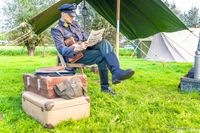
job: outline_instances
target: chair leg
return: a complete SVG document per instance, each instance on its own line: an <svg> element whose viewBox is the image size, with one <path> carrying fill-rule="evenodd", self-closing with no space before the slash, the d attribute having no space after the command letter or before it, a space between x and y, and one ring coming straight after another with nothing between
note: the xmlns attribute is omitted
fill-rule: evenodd
<svg viewBox="0 0 200 133"><path fill-rule="evenodd" d="M83 74L84 74L84 72L83 67L80 67L80 73Z"/></svg>

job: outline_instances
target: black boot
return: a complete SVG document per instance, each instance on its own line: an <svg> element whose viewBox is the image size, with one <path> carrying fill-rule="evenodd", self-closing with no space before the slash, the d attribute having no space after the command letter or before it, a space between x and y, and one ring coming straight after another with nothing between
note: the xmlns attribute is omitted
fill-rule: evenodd
<svg viewBox="0 0 200 133"><path fill-rule="evenodd" d="M108 70L99 70L100 79L101 91L104 92L111 93L109 94L115 95L116 93L109 87L109 83L108 80L109 82L108 77Z"/></svg>
<svg viewBox="0 0 200 133"><path fill-rule="evenodd" d="M107 65L109 69L112 74L112 82L113 84L117 84L121 82L121 81L129 78L132 77L132 76L135 72L132 70L131 69L125 70L120 69L118 58L116 56L114 52L110 52L109 54L106 54L105 58Z"/></svg>

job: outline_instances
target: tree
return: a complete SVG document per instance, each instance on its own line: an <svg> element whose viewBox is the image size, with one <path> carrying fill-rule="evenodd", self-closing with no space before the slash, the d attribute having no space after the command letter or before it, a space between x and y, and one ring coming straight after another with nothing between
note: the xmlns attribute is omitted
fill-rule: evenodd
<svg viewBox="0 0 200 133"><path fill-rule="evenodd" d="M192 7L188 12L183 14L182 16L182 20L185 22L188 27L196 27L200 26L200 17L198 11L199 13L199 9L196 7Z"/></svg>
<svg viewBox="0 0 200 133"><path fill-rule="evenodd" d="M167 0L163 0L163 1L170 10L176 15L178 16L176 17L179 17L187 27L199 27L200 25L200 18L199 13L198 15L199 9L197 7L193 7L187 12L182 13L179 9L178 10L174 2L173 3L169 3Z"/></svg>
<svg viewBox="0 0 200 133"><path fill-rule="evenodd" d="M6 26L10 28L8 29L16 28L14 27L18 26L23 22L24 22L28 23L29 19L30 19L40 12L41 12L57 1L55 0L34 0L30 1L26 0L10 0L6 2L6 6L4 9L4 15L8 16L6 20ZM27 39L21 44L24 45L27 47L28 53L29 56L33 56L36 46L37 46L41 43L43 43L44 38L46 35L45 31L43 34L37 35L33 33L29 35L26 37L24 38L30 38L28 39ZM23 35L27 33L30 29L28 29L25 25L25 28L21 27L11 34L10 35L10 39L13 40L20 37L23 39ZM17 42L15 43L19 43L21 42ZM47 35L49 35L48 33Z"/></svg>
<svg viewBox="0 0 200 133"><path fill-rule="evenodd" d="M180 18L181 14L181 11L178 9L177 8L175 3L174 2L170 3L166 0L163 0L163 1L168 8L178 17Z"/></svg>

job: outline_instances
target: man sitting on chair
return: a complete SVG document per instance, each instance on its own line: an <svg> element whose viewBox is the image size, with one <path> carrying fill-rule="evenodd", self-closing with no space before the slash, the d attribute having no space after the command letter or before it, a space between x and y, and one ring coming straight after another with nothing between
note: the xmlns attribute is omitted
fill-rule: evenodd
<svg viewBox="0 0 200 133"><path fill-rule="evenodd" d="M88 65L97 64L98 66L100 78L100 83L102 92L107 92L111 94L116 94L109 86L108 73L108 69L109 69L112 75L112 82L113 84L117 84L121 82L123 80L130 78L134 73L134 71L130 69L126 70L124 70L120 69L118 58L117 58L112 46L108 41L104 39L99 42L95 45L87 48L87 43L86 41L88 37L87 35L74 20L74 18L76 15L75 11L77 7L76 4L64 4L58 8L61 12L61 18L60 18L58 23L55 27L51 29L51 33L55 43L57 49L60 54L65 58L66 62L70 62L81 63L85 65ZM74 59L72 58L76 57L75 61L69 59Z"/></svg>

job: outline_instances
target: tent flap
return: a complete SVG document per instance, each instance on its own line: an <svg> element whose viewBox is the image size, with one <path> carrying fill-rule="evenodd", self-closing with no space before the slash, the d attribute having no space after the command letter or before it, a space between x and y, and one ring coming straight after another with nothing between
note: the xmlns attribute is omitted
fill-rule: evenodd
<svg viewBox="0 0 200 133"><path fill-rule="evenodd" d="M121 0L120 31L123 34L129 39L144 38L155 34L161 32L170 32L187 29L187 28L166 6L161 0ZM48 27L58 19L60 15L58 10L57 9L58 7L64 3L71 3L75 2L78 3L82 0L61 0L37 16L30 20L31 25L33 26L33 30L38 34L40 33ZM117 0L87 0L88 3L101 15L110 23L115 27L116 27L116 10Z"/></svg>
<svg viewBox="0 0 200 133"><path fill-rule="evenodd" d="M60 10L59 12L58 7L62 5L62 4L69 3L78 3L76 4L80 3L81 0L60 0L60 1L56 3L50 7L46 10L42 12L36 16L29 20L29 22L32 26L33 27L33 31L37 34L39 34L45 30L50 26L56 21L59 19L60 15Z"/></svg>

